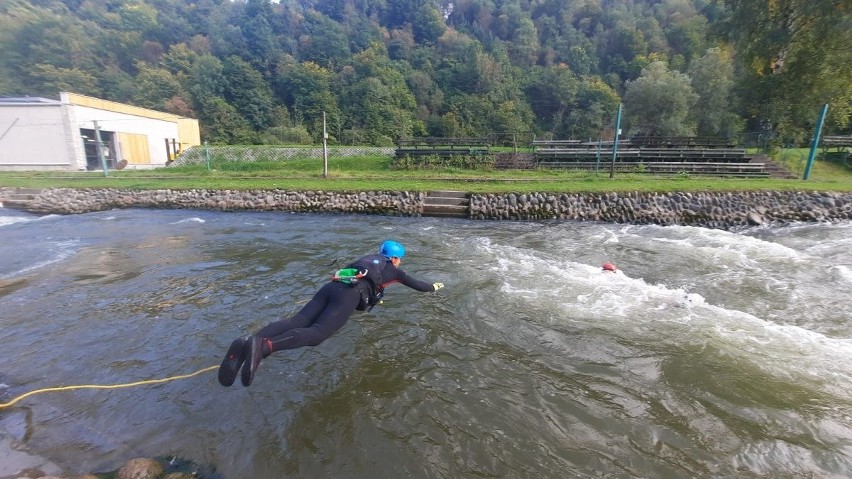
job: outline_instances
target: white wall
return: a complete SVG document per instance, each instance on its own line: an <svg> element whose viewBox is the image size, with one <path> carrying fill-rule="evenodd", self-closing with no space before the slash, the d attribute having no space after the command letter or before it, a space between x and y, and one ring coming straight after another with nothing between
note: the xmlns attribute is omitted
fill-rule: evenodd
<svg viewBox="0 0 852 479"><path fill-rule="evenodd" d="M152 119L122 113L114 112L77 105L71 105L73 121L77 124L72 124L72 129L76 128L76 137L80 137L79 128L94 129L94 121L98 121L98 126L102 132L120 132L147 135L150 157L150 165L129 165L129 167L157 167L164 166L167 160L167 154L165 139L175 139L179 138L178 126L175 122ZM117 160L124 159L119 150ZM81 162L85 165L85 159Z"/></svg>
<svg viewBox="0 0 852 479"><path fill-rule="evenodd" d="M38 170L77 169L77 161L71 144L66 140L65 117L61 104L27 104L25 105L3 105L0 110L0 170L9 171Z"/></svg>

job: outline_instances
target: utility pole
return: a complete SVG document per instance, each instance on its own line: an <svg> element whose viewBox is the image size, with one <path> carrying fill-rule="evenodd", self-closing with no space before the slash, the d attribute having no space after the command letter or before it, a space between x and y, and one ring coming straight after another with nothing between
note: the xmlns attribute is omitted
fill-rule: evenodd
<svg viewBox="0 0 852 479"><path fill-rule="evenodd" d="M98 157L102 165L104 176L108 176L108 167L103 151L103 145L101 137L100 130L98 123L95 119L93 122L94 126L96 141L96 146Z"/></svg>
<svg viewBox="0 0 852 479"><path fill-rule="evenodd" d="M817 124L812 143L806 167L803 178L803 180L808 180L815 159L816 151L819 145L821 132L829 105L828 104L824 104L820 111Z"/></svg>
<svg viewBox="0 0 852 479"><path fill-rule="evenodd" d="M613 146L613 150L612 159L609 178L613 178L618 146L618 141L621 130L620 125L622 113L622 104L619 102L615 127L615 132Z"/></svg>
<svg viewBox="0 0 852 479"><path fill-rule="evenodd" d="M328 179L328 161L327 140L328 136L326 128L326 114L324 110L322 114L323 122L323 166L324 164L323 173L323 177Z"/></svg>

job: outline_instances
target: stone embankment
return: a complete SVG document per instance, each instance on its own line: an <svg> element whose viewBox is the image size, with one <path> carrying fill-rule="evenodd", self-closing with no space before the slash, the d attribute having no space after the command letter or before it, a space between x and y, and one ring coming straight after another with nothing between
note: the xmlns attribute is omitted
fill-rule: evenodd
<svg viewBox="0 0 852 479"><path fill-rule="evenodd" d="M840 221L852 219L852 193L775 191L746 191L742 192L679 192L657 193L651 192L550 194L536 193L524 194L472 195L470 202L470 217L476 219L532 220L551 218L636 224L689 225L721 229L750 225L802 222Z"/></svg>
<svg viewBox="0 0 852 479"><path fill-rule="evenodd" d="M593 221L635 224L687 225L724 229L750 225L852 220L852 192L747 191L743 192L671 192L577 193L471 194L468 218L483 220L536 220L555 219ZM46 189L36 196L27 207L28 211L41 214L72 214L120 208L162 208L211 209L223 211L284 211L330 213L354 213L396 216L422 216L425 192L328 192L318 191L296 192L280 190L148 190L142 191L114 189Z"/></svg>
<svg viewBox="0 0 852 479"><path fill-rule="evenodd" d="M422 210L422 203L427 193L391 192L325 192L321 191L291 192L279 190L161 190L81 189L51 189L41 191L26 208L30 212L42 214L72 214L120 208L203 209L226 211L288 211L330 213L356 213L401 216L418 216Z"/></svg>

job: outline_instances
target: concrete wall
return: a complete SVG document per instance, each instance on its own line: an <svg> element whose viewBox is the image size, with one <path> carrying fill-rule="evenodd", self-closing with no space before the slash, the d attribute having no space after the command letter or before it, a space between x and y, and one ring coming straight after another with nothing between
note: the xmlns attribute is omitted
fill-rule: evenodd
<svg viewBox="0 0 852 479"><path fill-rule="evenodd" d="M0 109L0 160L0 170L6 171L78 169L77 160L73 145L69 141L66 129L66 110L58 103L40 104L3 105ZM81 164L85 165L85 158Z"/></svg>

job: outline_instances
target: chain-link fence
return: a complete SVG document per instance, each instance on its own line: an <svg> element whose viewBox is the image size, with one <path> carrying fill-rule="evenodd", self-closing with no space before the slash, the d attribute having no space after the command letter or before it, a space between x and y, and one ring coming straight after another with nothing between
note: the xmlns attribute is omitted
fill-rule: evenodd
<svg viewBox="0 0 852 479"><path fill-rule="evenodd" d="M209 161L226 162L269 162L311 159L323 159L323 147L291 147L259 145L223 146L211 146L201 145L188 148L170 166L183 166L199 164L203 164ZM331 147L327 149L328 158L335 158L369 156L394 156L396 147L365 147L347 146L345 147Z"/></svg>

